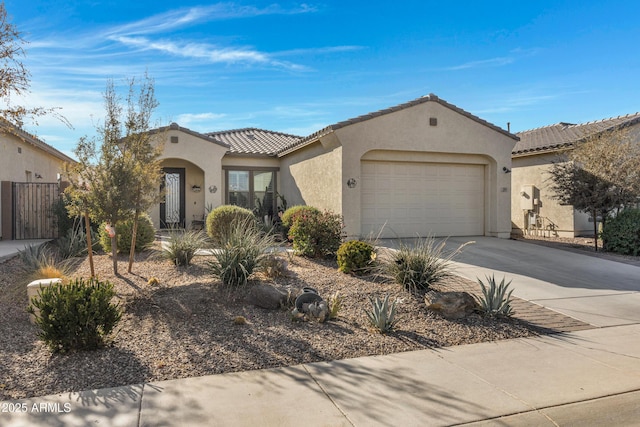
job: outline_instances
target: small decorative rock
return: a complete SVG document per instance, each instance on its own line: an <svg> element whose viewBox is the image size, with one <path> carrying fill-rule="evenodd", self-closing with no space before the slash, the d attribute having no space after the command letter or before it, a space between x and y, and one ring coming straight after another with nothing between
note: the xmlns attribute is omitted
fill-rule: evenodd
<svg viewBox="0 0 640 427"><path fill-rule="evenodd" d="M466 292L442 292L430 297L425 295L425 301L428 309L439 314L448 319L458 319L466 317L475 311L477 307L477 303L473 296Z"/></svg>

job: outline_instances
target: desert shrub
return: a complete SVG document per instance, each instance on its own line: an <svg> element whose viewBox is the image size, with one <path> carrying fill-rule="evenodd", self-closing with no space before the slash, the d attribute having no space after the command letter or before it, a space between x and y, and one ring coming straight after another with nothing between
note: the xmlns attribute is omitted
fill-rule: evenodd
<svg viewBox="0 0 640 427"><path fill-rule="evenodd" d="M52 208L53 217L54 223L58 231L58 235L63 236L67 234L70 229L74 227L76 219L70 216L66 207L72 203L70 196L66 193L62 193L58 199L53 203Z"/></svg>
<svg viewBox="0 0 640 427"><path fill-rule="evenodd" d="M57 278L61 278L63 279L67 277L70 271L70 267L63 262L56 262L54 258L50 257L43 260L37 268L28 276L30 280L48 279Z"/></svg>
<svg viewBox="0 0 640 427"><path fill-rule="evenodd" d="M293 222L289 231L289 237L293 242L293 248L298 255L310 257L330 256L335 254L341 243L343 226L341 216L328 211L322 212L310 210L300 212L293 216Z"/></svg>
<svg viewBox="0 0 640 427"><path fill-rule="evenodd" d="M148 248L153 242L155 238L155 230L150 217L146 214L141 214L138 219L138 224L135 247L135 252L140 252ZM133 228L133 219L128 219L120 222L116 225L117 253L129 253L131 248L131 244ZM105 228L104 222L100 228L100 244L105 252L111 252L111 240Z"/></svg>
<svg viewBox="0 0 640 427"><path fill-rule="evenodd" d="M477 280L481 287L482 291L482 296L476 298L481 311L486 315L491 316L501 315L502 316L510 316L513 312L511 305L511 295L514 290L507 290L512 281L505 283L505 278L503 278L500 284L496 285L495 276L486 276L487 286L482 280L478 279Z"/></svg>
<svg viewBox="0 0 640 427"><path fill-rule="evenodd" d="M625 209L615 217L607 221L602 232L603 245L605 250L626 255L638 256L640 253L640 209Z"/></svg>
<svg viewBox="0 0 640 427"><path fill-rule="evenodd" d="M53 255L47 246L43 244L36 245L26 245L23 250L18 250L19 257L23 264L22 268L28 272L32 272L40 268L41 265L53 263L54 258Z"/></svg>
<svg viewBox="0 0 640 427"><path fill-rule="evenodd" d="M252 274L262 268L264 260L269 257L268 249L274 245L275 241L272 235L263 233L256 227L252 225L255 221L253 217L240 221L236 221L220 236L219 245L215 250L215 260L208 263L213 274L221 280L224 285L236 287L245 285Z"/></svg>
<svg viewBox="0 0 640 427"><path fill-rule="evenodd" d="M368 243L356 240L351 240L341 244L337 252L337 261L339 270L345 273L364 274L371 265L374 254L374 247Z"/></svg>
<svg viewBox="0 0 640 427"><path fill-rule="evenodd" d="M288 272L288 262L282 257L275 254L270 254L264 258L262 265L262 269L265 275L270 278L274 278L286 276Z"/></svg>
<svg viewBox="0 0 640 427"><path fill-rule="evenodd" d="M233 205L223 205L214 209L207 215L206 222L206 227L207 233L212 239L214 243L218 243L229 234L231 229L237 224L241 223L250 228L255 228L255 218L252 212L248 209Z"/></svg>
<svg viewBox="0 0 640 427"><path fill-rule="evenodd" d="M170 230L168 241L162 247L162 257L171 261L178 266L189 266L198 249L206 248L209 243L206 235L202 231L192 230Z"/></svg>
<svg viewBox="0 0 640 427"><path fill-rule="evenodd" d="M343 302L343 298L337 291L330 296L328 302L329 315L329 319L333 319L337 318L342 307Z"/></svg>
<svg viewBox="0 0 640 427"><path fill-rule="evenodd" d="M390 303L389 300L389 295L386 295L383 301L377 297L374 299L370 298L371 307L370 310L365 310L371 326L380 333L386 333L394 329L397 323L396 313L398 300L397 299Z"/></svg>
<svg viewBox="0 0 640 427"><path fill-rule="evenodd" d="M37 316L35 322L40 330L38 335L53 352L65 352L73 350L90 350L98 348L104 344L104 340L112 331L121 317L121 313L117 305L112 304L111 300L115 294L113 287L109 282L102 282L96 279L85 280L77 279L69 284L54 284L40 290L38 296L32 299L32 305L40 311L36 314L34 308L30 307L29 311Z"/></svg>
<svg viewBox="0 0 640 427"><path fill-rule="evenodd" d="M386 261L384 268L392 277L396 283L400 284L407 290L411 292L426 291L431 284L451 274L451 261L469 242L460 246L456 251L446 254L444 250L446 244L446 240L437 243L434 237L419 238L412 247L401 242L399 251L394 252L390 259Z"/></svg>
<svg viewBox="0 0 640 427"><path fill-rule="evenodd" d="M80 221L76 221L72 227L68 229L66 233L55 240L53 244L57 251L58 256L63 259L82 256L87 253L87 244L85 231ZM92 229L90 230L93 250L97 250L101 245L100 240Z"/></svg>
<svg viewBox="0 0 640 427"><path fill-rule="evenodd" d="M309 212L320 213L320 210L314 207L305 205L297 205L289 208L284 211L281 217L282 225L284 228L287 235L288 231L293 224L293 219L295 215L305 212Z"/></svg>

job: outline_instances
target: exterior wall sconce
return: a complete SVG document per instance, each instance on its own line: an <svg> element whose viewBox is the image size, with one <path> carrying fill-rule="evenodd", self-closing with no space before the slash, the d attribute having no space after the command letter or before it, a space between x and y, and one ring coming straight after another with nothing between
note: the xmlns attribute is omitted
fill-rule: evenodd
<svg viewBox="0 0 640 427"><path fill-rule="evenodd" d="M193 185L192 187L192 191L195 192L199 192L201 191L201 187L198 185Z"/></svg>
<svg viewBox="0 0 640 427"><path fill-rule="evenodd" d="M350 188L355 188L357 184L357 182L354 178L350 178L347 182L347 186Z"/></svg>
<svg viewBox="0 0 640 427"><path fill-rule="evenodd" d="M512 171L506 167L503 167L502 169L504 173L509 173Z"/></svg>
<svg viewBox="0 0 640 427"><path fill-rule="evenodd" d="M214 185L210 186L209 185L209 189L208 187L210 193L216 193L217 191L217 187Z"/></svg>
<svg viewBox="0 0 640 427"><path fill-rule="evenodd" d="M35 174L35 178L37 179L41 179L43 178L42 175L36 172Z"/></svg>

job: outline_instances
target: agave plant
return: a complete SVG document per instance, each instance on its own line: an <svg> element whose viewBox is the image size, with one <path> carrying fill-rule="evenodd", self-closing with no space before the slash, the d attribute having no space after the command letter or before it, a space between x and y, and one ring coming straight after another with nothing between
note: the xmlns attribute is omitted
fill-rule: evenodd
<svg viewBox="0 0 640 427"><path fill-rule="evenodd" d="M394 300L391 304L389 301L389 295L385 295L384 301L377 297L374 299L370 297L371 306L372 306L371 310L365 310L371 325L372 326L381 333L386 333L390 331L394 328L398 321L396 318L396 307L398 300Z"/></svg>
<svg viewBox="0 0 640 427"><path fill-rule="evenodd" d="M511 280L506 284L504 276L499 285L496 284L495 277L493 275L490 277L486 275L487 285L481 280L477 278L477 280L481 287L483 296L477 299L481 311L490 316L494 316L498 315L505 316L509 316L514 313L511 304L511 295L514 289L508 290Z"/></svg>

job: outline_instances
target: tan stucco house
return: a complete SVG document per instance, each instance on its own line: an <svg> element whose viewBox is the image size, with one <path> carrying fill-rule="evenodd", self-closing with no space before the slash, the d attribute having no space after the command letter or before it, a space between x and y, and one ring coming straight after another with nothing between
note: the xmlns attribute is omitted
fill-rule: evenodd
<svg viewBox="0 0 640 427"><path fill-rule="evenodd" d="M37 138L5 121L0 122L0 238L6 240L14 238L39 238L43 227L47 227L50 218L40 215L37 202L43 200L47 202L57 199L57 190L53 184L57 184L66 162L74 162L73 159ZM17 195L17 200L14 200L15 183L27 183L32 185L27 186L23 185ZM45 187L45 183L52 184ZM49 195L49 187L52 189Z"/></svg>
<svg viewBox="0 0 640 427"><path fill-rule="evenodd" d="M162 136L164 147L162 158L165 174L166 200L150 212L157 227L180 225L185 226L202 219L205 210L224 204L238 204L272 216L276 211L279 197L286 199L288 205L305 204L343 214L347 236L354 237L382 234L383 237L448 236L482 235L509 238L511 230L510 204L511 184L511 153L518 137L471 114L431 94L403 104L334 124L306 137L301 137L258 129L242 129L202 134L173 124L157 130Z"/></svg>
<svg viewBox="0 0 640 427"><path fill-rule="evenodd" d="M588 138L610 130L629 126L637 136L640 131L640 113L636 113L582 124L560 123L515 134L521 139L514 148L512 162L512 191L511 210L513 231L514 235L530 234L551 237L572 237L593 234L593 223L589 215L576 210L573 206L560 204L552 191L549 170L554 162L560 161L560 153Z"/></svg>

